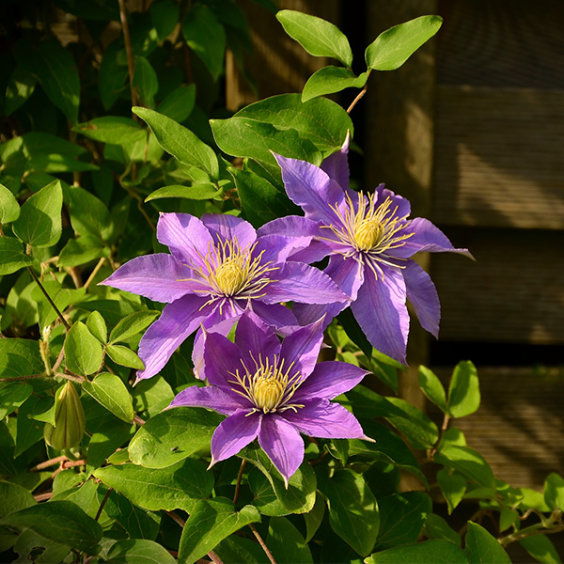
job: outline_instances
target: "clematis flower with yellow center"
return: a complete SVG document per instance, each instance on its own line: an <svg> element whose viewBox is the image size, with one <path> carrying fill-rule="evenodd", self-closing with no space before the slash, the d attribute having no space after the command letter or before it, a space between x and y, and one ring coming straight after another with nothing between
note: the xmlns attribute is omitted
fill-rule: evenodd
<svg viewBox="0 0 564 564"><path fill-rule="evenodd" d="M138 294L155 301L167 303L159 319L150 326L140 342L139 355L146 368L137 372L138 379L150 378L159 372L182 342L201 326L210 329L249 310L277 329L298 324L292 312L280 304L288 301L324 304L349 299L326 274L306 264L287 260L291 251L308 245L311 238L270 235L260 237L249 223L232 215L207 214L200 219L189 214L162 213L158 222L157 235L159 242L169 247L171 254L155 254L135 258L123 265L101 284Z"/></svg>
<svg viewBox="0 0 564 564"><path fill-rule="evenodd" d="M211 409L228 416L215 431L211 441L212 465L235 455L257 437L260 445L287 482L302 462L304 457L304 444L300 434L321 438L359 438L368 440L356 418L342 406L329 401L351 389L363 379L367 372L351 364L334 361L316 363L323 340L322 321L296 329L281 342L274 331L251 312L245 312L237 325L234 343L219 333L206 333L204 345L204 374L209 384L205 387L192 386L179 393L170 407L189 406Z"/></svg>
<svg viewBox="0 0 564 564"><path fill-rule="evenodd" d="M349 305L357 321L371 344L378 350L404 364L409 326L409 318L405 300L409 300L423 327L437 338L439 329L440 305L435 287L429 276L412 258L417 252L455 252L470 255L466 249L456 249L442 232L425 218L408 218L411 212L409 201L380 185L373 193L355 192L349 188L348 139L341 151L333 154L318 167L306 162L275 155L281 170L287 194L292 201L303 208L306 217L291 216L275 220L259 229L259 235L275 235L312 236L312 243L304 250L296 249L290 258L311 263L330 256L328 267L324 270L351 299L350 303L330 304L326 306L311 304L298 304L293 311L301 325L305 325L325 316L325 324Z"/></svg>

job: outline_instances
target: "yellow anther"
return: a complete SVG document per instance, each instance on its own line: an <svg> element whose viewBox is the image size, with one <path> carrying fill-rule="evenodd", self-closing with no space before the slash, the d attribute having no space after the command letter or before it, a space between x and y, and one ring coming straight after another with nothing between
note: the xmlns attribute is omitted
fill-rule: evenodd
<svg viewBox="0 0 564 564"><path fill-rule="evenodd" d="M274 375L268 376L256 375L253 379L253 388L252 392L256 402L256 407L262 410L266 413L276 408L283 396L285 391L285 385Z"/></svg>
<svg viewBox="0 0 564 564"><path fill-rule="evenodd" d="M241 260L237 258L229 258L219 266L215 273L215 278L217 285L221 292L227 296L231 296L237 293L245 283L248 275L241 266Z"/></svg>
<svg viewBox="0 0 564 564"><path fill-rule="evenodd" d="M384 230L380 222L376 219L372 217L362 219L356 227L354 235L354 239L359 250L367 251L375 247L378 243L382 235Z"/></svg>

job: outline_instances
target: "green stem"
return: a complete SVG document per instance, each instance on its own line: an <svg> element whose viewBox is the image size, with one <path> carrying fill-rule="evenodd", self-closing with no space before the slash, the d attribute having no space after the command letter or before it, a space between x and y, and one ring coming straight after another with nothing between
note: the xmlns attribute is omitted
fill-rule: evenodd
<svg viewBox="0 0 564 564"><path fill-rule="evenodd" d="M346 110L349 115L353 109L363 96L366 94L368 86L368 79L370 75L371 71L372 70L368 70L367 73L367 81L365 85L361 91L356 97L350 105L347 110Z"/></svg>

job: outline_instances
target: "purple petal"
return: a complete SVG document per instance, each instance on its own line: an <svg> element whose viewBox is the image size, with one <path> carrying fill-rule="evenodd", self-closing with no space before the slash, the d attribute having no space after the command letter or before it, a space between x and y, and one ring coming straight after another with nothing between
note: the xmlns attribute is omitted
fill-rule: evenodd
<svg viewBox="0 0 564 564"><path fill-rule="evenodd" d="M151 325L140 341L138 354L145 366L144 370L137 371L137 381L152 377L162 369L174 352L187 337L193 332L213 310L213 305L203 307L205 303L205 299L192 295L187 295L167 305L164 309L159 319Z"/></svg>
<svg viewBox="0 0 564 564"><path fill-rule="evenodd" d="M157 228L157 238L160 243L168 246L173 256L183 263L193 266L204 266L203 258L213 247L213 240L208 230L204 225L201 220L189 214L181 213L161 213Z"/></svg>
<svg viewBox="0 0 564 564"><path fill-rule="evenodd" d="M411 212L411 206L409 200L401 196L396 194L390 190L386 189L384 184L380 184L376 190L378 197L377 204L378 206L384 203L388 198L392 200L392 203L389 208L393 213L393 217L397 217L401 218L409 216Z"/></svg>
<svg viewBox="0 0 564 564"><path fill-rule="evenodd" d="M384 272L385 276L377 279L370 268L365 267L365 276L364 283L359 290L357 299L351 306L354 316L371 344L380 351L405 365L405 357L407 338L409 327L409 317L406 306L406 289L402 273L399 269L385 268Z"/></svg>
<svg viewBox="0 0 564 564"><path fill-rule="evenodd" d="M270 274L275 280L268 284L265 289L266 295L260 300L270 304L290 301L320 304L348 302L348 298L326 274L306 264L291 261L286 263L278 270Z"/></svg>
<svg viewBox="0 0 564 564"><path fill-rule="evenodd" d="M249 223L242 219L228 214L206 214L202 216L202 222L210 231L216 243L220 241L230 241L237 240L241 249L249 247L256 241L257 237L255 229Z"/></svg>
<svg viewBox="0 0 564 564"><path fill-rule="evenodd" d="M208 333L214 332L227 336L241 315L238 315L224 319L218 308L205 320L205 325ZM201 380L205 379L204 372L204 349L205 335L201 328L197 331L194 342L192 353L192 360L194 367L194 376Z"/></svg>
<svg viewBox="0 0 564 564"><path fill-rule="evenodd" d="M286 421L283 417L273 414L263 417L261 428L258 435L259 444L264 451L284 478L287 487L289 478L294 474L303 461L304 455L304 443L296 427Z"/></svg>
<svg viewBox="0 0 564 564"><path fill-rule="evenodd" d="M229 382L234 379L232 375L238 368L240 371L242 356L239 347L230 341L223 334L210 332L206 334L204 344L204 367L203 374L210 384L216 385L228 393L232 393L233 384Z"/></svg>
<svg viewBox="0 0 564 564"><path fill-rule="evenodd" d="M351 257L345 259L342 255L332 255L328 266L325 271L341 289L345 293L353 300L356 299L358 291L364 280L364 267ZM348 307L349 302L325 305L295 304L293 311L301 325L310 324L325 315L324 328L328 326L332 319L342 311Z"/></svg>
<svg viewBox="0 0 564 564"><path fill-rule="evenodd" d="M433 335L438 338L440 315L440 307L439 298L435 287L429 275L414 260L409 260L403 272L404 278L406 284L407 298L411 303L420 322L422 327Z"/></svg>
<svg viewBox="0 0 564 564"><path fill-rule="evenodd" d="M337 206L343 201L344 195L343 189L320 168L307 162L283 157L275 154L278 163L281 168L283 181L289 198L297 205L302 207L306 213L306 217L315 221L320 220L329 225L335 221L335 215L329 206Z"/></svg>
<svg viewBox="0 0 564 564"><path fill-rule="evenodd" d="M309 377L300 386L295 394L296 401L316 399L333 399L339 395L348 391L361 382L365 375L369 372L346 362L330 361L318 363Z"/></svg>
<svg viewBox="0 0 564 564"><path fill-rule="evenodd" d="M342 406L336 403L331 403L326 400L315 400L308 403L302 408L298 408L296 412L289 410L285 411L282 416L302 433L309 436L321 438L347 439L364 438L365 435L357 419L346 409Z"/></svg>
<svg viewBox="0 0 564 564"><path fill-rule="evenodd" d="M274 331L258 317L255 313L249 311L243 314L237 326L235 337L235 341L237 346L240 350L243 360L247 368L252 372L255 366L255 362L261 358L265 362L267 358L272 362L275 356L280 356L280 342Z"/></svg>
<svg viewBox="0 0 564 564"><path fill-rule="evenodd" d="M281 356L284 360L284 366L287 370L293 363L292 375L299 370L301 380L307 378L312 372L315 366L323 340L323 319L312 324L297 330L283 340L281 348Z"/></svg>
<svg viewBox="0 0 564 564"><path fill-rule="evenodd" d="M348 189L349 185L349 180L350 174L348 162L348 156L350 140L350 130L347 134L346 140L340 150L332 154L324 160L320 168L325 171L331 179L338 183L340 187L344 190Z"/></svg>
<svg viewBox="0 0 564 564"><path fill-rule="evenodd" d="M410 258L416 253L421 251L432 252L455 252L465 254L471 258L473 258L467 249L460 249L454 248L452 244L442 231L425 218L415 218L409 224L402 233L414 233L403 246L393 251L394 256L405 258Z"/></svg>
<svg viewBox="0 0 564 564"><path fill-rule="evenodd" d="M201 287L185 279L192 277L192 271L169 254L153 254L132 259L118 269L108 278L99 284L109 286L143 296L158 302L170 303L189 293L193 293L193 287Z"/></svg>
<svg viewBox="0 0 564 564"><path fill-rule="evenodd" d="M171 403L169 407L201 407L213 410L225 415L232 415L238 410L248 408L248 404L242 397L229 395L217 387L211 386L204 387L190 386L179 393Z"/></svg>
<svg viewBox="0 0 564 564"><path fill-rule="evenodd" d="M213 435L211 443L212 461L212 465L220 461L235 455L243 448L255 439L261 428L261 421L264 415L257 413L248 414L250 412L241 410L223 421L217 428Z"/></svg>
<svg viewBox="0 0 564 564"><path fill-rule="evenodd" d="M257 300L252 300L250 303L250 309L267 323L276 329L276 332L283 336L286 334L285 328L299 325L297 320L292 311L280 304L266 304Z"/></svg>
<svg viewBox="0 0 564 564"><path fill-rule="evenodd" d="M268 262L275 263L283 263L292 255L308 247L312 240L310 236L298 237L290 237L282 235L266 235L258 239L257 244L252 253L253 258L261 257L261 264L265 264Z"/></svg>

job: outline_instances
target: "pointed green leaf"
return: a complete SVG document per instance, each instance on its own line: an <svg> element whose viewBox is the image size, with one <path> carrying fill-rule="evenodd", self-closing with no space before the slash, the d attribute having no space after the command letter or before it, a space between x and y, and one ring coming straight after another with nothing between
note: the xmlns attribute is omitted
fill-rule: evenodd
<svg viewBox="0 0 564 564"><path fill-rule="evenodd" d="M134 412L132 403L132 399L124 383L117 375L109 373L101 373L95 377L91 382L83 382L83 389L98 402L120 419L126 422L131 422L134 416Z"/></svg>
<svg viewBox="0 0 564 564"><path fill-rule="evenodd" d="M546 503L551 510L555 510L559 509L564 511L564 479L559 475L555 473L551 473L545 480L544 493L544 498Z"/></svg>
<svg viewBox="0 0 564 564"><path fill-rule="evenodd" d="M158 106L158 112L179 123L184 122L190 115L195 105L196 93L196 87L194 83L189 85L182 85L170 92ZM151 8L158 5L160 4L152 4Z"/></svg>
<svg viewBox="0 0 564 564"><path fill-rule="evenodd" d="M0 224L6 224L17 220L20 214L20 208L19 204L11 191L1 184L0 185Z"/></svg>
<svg viewBox="0 0 564 564"><path fill-rule="evenodd" d="M84 236L88 235L99 238L100 240L107 241L110 237L113 229L112 220L109 211L103 202L98 198L84 189L77 187L72 187L68 191L70 202L70 218L73 229L79 234Z"/></svg>
<svg viewBox="0 0 564 564"><path fill-rule="evenodd" d="M148 60L144 57L140 56L136 56L135 59L133 84L138 90L142 103L151 108L154 108L155 104L154 97L158 90L158 81L157 74Z"/></svg>
<svg viewBox="0 0 564 564"><path fill-rule="evenodd" d="M463 417L472 414L479 408L480 402L480 397L479 382L476 368L472 362L468 361L462 361L457 364L453 373L449 388L448 409L452 417Z"/></svg>
<svg viewBox="0 0 564 564"><path fill-rule="evenodd" d="M552 541L545 535L536 535L520 539L519 542L532 557L538 562L542 564L561 564L562 561Z"/></svg>
<svg viewBox="0 0 564 564"><path fill-rule="evenodd" d="M101 314L97 311L94 311L88 316L86 324L87 327L91 333L93 335L103 344L105 344L107 339L107 330L105 321Z"/></svg>
<svg viewBox="0 0 564 564"><path fill-rule="evenodd" d="M353 56L348 39L334 24L317 17L291 10L281 10L276 15L288 35L300 43L308 53L315 56L335 58L349 68L352 64Z"/></svg>
<svg viewBox="0 0 564 564"><path fill-rule="evenodd" d="M414 563L423 564L468 564L468 560L465 554L461 549L451 542L443 540L430 540L424 542L405 545L372 554L369 558L365 559L365 564L410 564Z"/></svg>
<svg viewBox="0 0 564 564"><path fill-rule="evenodd" d="M287 519L283 517L270 519L268 534L266 542L276 562L283 562L289 564L313 564L313 560L310 549L303 537L296 527Z"/></svg>
<svg viewBox="0 0 564 564"><path fill-rule="evenodd" d="M467 488L467 480L461 475L455 472L450 472L446 469L442 469L437 473L437 477L440 488L447 502L449 515L450 515L462 500Z"/></svg>
<svg viewBox="0 0 564 564"><path fill-rule="evenodd" d="M33 94L36 84L36 80L33 75L22 67L16 67L10 78L6 89L5 104L5 112L6 116L10 115L25 103L29 97Z"/></svg>
<svg viewBox="0 0 564 564"><path fill-rule="evenodd" d="M447 413L447 403L445 390L439 378L429 369L422 365L419 368L419 384L426 397L437 406L445 413Z"/></svg>
<svg viewBox="0 0 564 564"><path fill-rule="evenodd" d="M131 110L148 124L155 135L158 142L164 150L168 152L184 164L197 166L201 168L214 178L219 178L219 168L217 157L211 148L205 144L193 133L171 119L147 108L135 107Z"/></svg>
<svg viewBox="0 0 564 564"><path fill-rule="evenodd" d="M111 359L118 365L140 370L144 370L144 364L134 351L124 346L118 345L107 345L106 352Z"/></svg>
<svg viewBox="0 0 564 564"><path fill-rule="evenodd" d="M208 183L203 184L194 184L190 186L174 185L166 186L157 190L149 195L145 200L145 202L163 198L182 198L194 200L198 200L221 199L223 192L222 190L218 190L214 184Z"/></svg>
<svg viewBox="0 0 564 564"><path fill-rule="evenodd" d="M142 539L155 540L158 535L161 519L159 514L147 511L140 508L133 504L123 495L113 491L109 497L105 506L104 510L109 517L115 519L128 533L131 539ZM127 453L127 450L119 451Z"/></svg>
<svg viewBox="0 0 564 564"><path fill-rule="evenodd" d="M57 179L29 198L22 206L20 216L12 225L14 233L20 240L32 246L39 247L48 247L57 243L61 235L62 230L61 213L63 198L61 183Z"/></svg>
<svg viewBox="0 0 564 564"><path fill-rule="evenodd" d="M450 541L460 547L461 545L461 539L457 532L449 526L445 519L432 513L427 516L425 524L425 535L430 539L441 539Z"/></svg>
<svg viewBox="0 0 564 564"><path fill-rule="evenodd" d="M184 528L180 542L178 562L182 564L192 564L204 556L225 538L250 523L260 522L260 514L256 508L248 505L236 512L232 502L222 497L218 497L210 500L200 501L195 507Z"/></svg>
<svg viewBox="0 0 564 564"><path fill-rule="evenodd" d="M37 503L32 494L18 484L0 481L0 499L2 499L2 503L0 505L0 518L3 518L11 514L26 508L33 506Z"/></svg>
<svg viewBox="0 0 564 564"><path fill-rule="evenodd" d="M34 263L34 259L24 253L22 243L14 238L8 237L0 237L0 276L14 273L21 269Z"/></svg>
<svg viewBox="0 0 564 564"><path fill-rule="evenodd" d="M4 419L8 415L15 411L31 394L33 390L31 384L24 382L7 382L0 385L0 411L0 419ZM1 371L3 376L7 375L4 371Z"/></svg>
<svg viewBox="0 0 564 564"><path fill-rule="evenodd" d="M121 145L134 142L140 139L145 139L146 133L137 122L129 118L114 116L106 116L93 119L87 122L76 125L73 130L89 138L100 142Z"/></svg>
<svg viewBox="0 0 564 564"><path fill-rule="evenodd" d="M438 32L442 24L442 17L434 15L428 15L400 24L389 29L378 36L375 41L366 48L365 58L368 69L383 71L395 70L404 64L407 59L419 48Z"/></svg>
<svg viewBox="0 0 564 564"><path fill-rule="evenodd" d="M305 102L316 97L336 93L348 88L363 88L367 81L368 76L366 71L357 77L351 70L340 67L329 66L316 71L308 80L303 88L302 97L302 102Z"/></svg>
<svg viewBox="0 0 564 564"><path fill-rule="evenodd" d="M151 540L137 539L121 540L112 545L105 560L109 564L175 564L177 560L161 545Z"/></svg>
<svg viewBox="0 0 564 564"><path fill-rule="evenodd" d="M436 462L457 471L482 486L496 489L496 484L494 475L487 461L476 451L469 447L450 444L440 448L434 457Z"/></svg>
<svg viewBox="0 0 564 564"><path fill-rule="evenodd" d="M497 564L511 564L511 560L507 553L498 541L488 532L481 526L471 521L468 524L468 531L466 537L466 544L465 553L470 563L475 564L488 564L494 562Z"/></svg>
<svg viewBox="0 0 564 564"><path fill-rule="evenodd" d="M111 332L109 342L112 344L126 340L137 335L152 323L159 314L159 311L150 310L146 311L141 311L133 313L121 320Z"/></svg>
<svg viewBox="0 0 564 564"><path fill-rule="evenodd" d="M101 344L90 332L86 326L81 322L75 322L68 334L64 345L66 364L68 369L77 374L84 376L91 374L97 371L101 366L103 357Z"/></svg>

